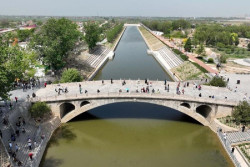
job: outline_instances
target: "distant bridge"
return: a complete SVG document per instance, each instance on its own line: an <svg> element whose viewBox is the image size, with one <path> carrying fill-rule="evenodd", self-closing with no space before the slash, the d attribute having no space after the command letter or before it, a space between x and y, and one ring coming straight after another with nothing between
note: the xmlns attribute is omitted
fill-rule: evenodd
<svg viewBox="0 0 250 167"><path fill-rule="evenodd" d="M131 24L125 23L124 25L125 27L132 26L137 26L137 27L142 25L138 24Z"/></svg>

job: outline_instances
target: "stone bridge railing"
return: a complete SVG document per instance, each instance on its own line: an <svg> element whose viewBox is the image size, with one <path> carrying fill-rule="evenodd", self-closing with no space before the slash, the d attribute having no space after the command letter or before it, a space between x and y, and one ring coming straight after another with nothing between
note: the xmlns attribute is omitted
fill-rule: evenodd
<svg viewBox="0 0 250 167"><path fill-rule="evenodd" d="M209 104L215 105L214 104L218 105L227 106L236 106L238 102L235 101L215 99L200 97L192 97L184 95L165 94L153 93L137 93L133 92L125 93L126 92L121 93L117 93L111 92L113 93L106 93L86 94L72 94L68 95L66 94L51 96L36 97L31 99L31 103L32 102L40 101L49 102L72 101L86 99L117 99L121 98L132 99L136 102L136 99L152 99L157 100L155 99L164 100L171 100L180 101L193 102Z"/></svg>

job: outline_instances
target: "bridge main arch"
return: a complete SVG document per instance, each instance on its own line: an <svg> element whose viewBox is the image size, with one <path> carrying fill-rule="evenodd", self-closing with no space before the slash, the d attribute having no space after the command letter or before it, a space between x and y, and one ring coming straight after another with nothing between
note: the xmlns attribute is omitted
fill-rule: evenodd
<svg viewBox="0 0 250 167"><path fill-rule="evenodd" d="M140 99L123 99L119 98L121 99L100 99L85 101L79 101L79 107L66 113L62 118L61 116L61 123L65 123L69 121L75 117L83 113L95 108L100 107L104 105L115 103L126 102L140 102L145 103L154 104L170 108L178 111L184 113L184 114L189 116L201 123L201 124L205 126L209 126L210 124L209 120L201 114L196 112L196 108L197 107L192 104L185 102L180 101L164 100L160 100Z"/></svg>

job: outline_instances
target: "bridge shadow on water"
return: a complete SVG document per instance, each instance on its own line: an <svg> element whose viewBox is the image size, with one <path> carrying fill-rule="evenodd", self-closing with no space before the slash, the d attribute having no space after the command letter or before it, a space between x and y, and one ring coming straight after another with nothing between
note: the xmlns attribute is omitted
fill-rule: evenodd
<svg viewBox="0 0 250 167"><path fill-rule="evenodd" d="M124 118L145 119L155 119L173 121L178 121L196 124L201 125L199 122L185 114L179 111L166 107L154 104L145 103L137 102L123 102L121 103L117 103L105 105L88 111L78 116L71 120L71 122L88 120L107 119Z"/></svg>

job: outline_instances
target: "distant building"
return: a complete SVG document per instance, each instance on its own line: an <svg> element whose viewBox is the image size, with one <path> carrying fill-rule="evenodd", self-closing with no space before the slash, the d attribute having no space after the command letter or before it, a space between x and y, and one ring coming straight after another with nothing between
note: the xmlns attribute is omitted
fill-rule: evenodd
<svg viewBox="0 0 250 167"><path fill-rule="evenodd" d="M16 29L10 28L6 28L8 29L0 29L0 34L1 34L14 31Z"/></svg>
<svg viewBox="0 0 250 167"><path fill-rule="evenodd" d="M164 34L163 32L157 31L152 31L155 35L160 36Z"/></svg>
<svg viewBox="0 0 250 167"><path fill-rule="evenodd" d="M35 23L34 25L27 26L23 26L18 29L20 30L29 30L33 29L37 27Z"/></svg>

